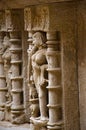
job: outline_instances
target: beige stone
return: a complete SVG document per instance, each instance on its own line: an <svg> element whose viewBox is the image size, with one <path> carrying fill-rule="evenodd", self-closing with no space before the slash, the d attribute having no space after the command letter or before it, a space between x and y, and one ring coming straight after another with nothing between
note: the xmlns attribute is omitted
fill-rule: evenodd
<svg viewBox="0 0 86 130"><path fill-rule="evenodd" d="M2 0L0 3L0 121L8 121L14 124L20 124L28 122L28 126L30 127L30 130L86 130L86 96L85 88L86 84L86 61L86 46L85 42L86 26L86 19L85 15L86 9L86 1L72 0L31 0L23 0L19 1L11 0L13 1L6 0Z"/></svg>

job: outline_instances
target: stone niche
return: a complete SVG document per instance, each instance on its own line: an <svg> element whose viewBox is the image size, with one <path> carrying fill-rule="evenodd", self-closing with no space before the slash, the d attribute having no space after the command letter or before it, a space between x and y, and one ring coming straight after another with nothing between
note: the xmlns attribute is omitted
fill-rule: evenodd
<svg viewBox="0 0 86 130"><path fill-rule="evenodd" d="M10 122L14 123L18 123L17 124L23 123L25 119L24 120L25 114L24 115L23 91L23 85L22 68L22 51L21 36L22 26L21 22L22 10L6 10L1 12L0 13L1 18L2 20L0 22L0 87L1 85L0 90L0 120L12 121ZM20 17L20 22L19 20Z"/></svg>
<svg viewBox="0 0 86 130"><path fill-rule="evenodd" d="M40 129L40 127L44 129L61 129L70 130L72 129L79 130L79 109L78 104L79 106L78 98L78 94L77 73L77 65L76 54L77 56L76 47L76 28L75 24L77 19L76 10L76 4L77 3L73 2L72 3L54 4L50 5L38 6L34 6L28 7L24 9L24 13L25 29L28 33L28 41L29 45L28 52L28 85L30 89L30 106L31 114L30 119L31 129L32 127L35 129ZM39 86L41 86L46 86L43 88ZM39 43L40 40L41 46ZM43 63L44 61L44 65L42 65ZM41 74L41 79L40 77Z"/></svg>
<svg viewBox="0 0 86 130"><path fill-rule="evenodd" d="M79 130L79 108L78 95L77 72L77 64L76 31L77 26L76 25L77 20L76 9L76 2L64 2L62 3L57 3L40 5L28 6L23 9L15 9L0 11L0 121L4 120L9 121L14 124L20 124L28 122L31 130Z"/></svg>

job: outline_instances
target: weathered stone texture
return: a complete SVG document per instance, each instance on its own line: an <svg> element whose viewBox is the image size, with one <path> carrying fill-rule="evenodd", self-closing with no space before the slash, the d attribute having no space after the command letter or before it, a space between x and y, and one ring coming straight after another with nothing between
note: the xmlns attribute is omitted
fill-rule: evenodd
<svg viewBox="0 0 86 130"><path fill-rule="evenodd" d="M65 2L66 1L67 2L67 1L75 1L75 0L20 0L20 1L12 0L11 2L10 0L2 0L0 1L0 9L7 9L8 8L12 9L12 8L23 8L27 6L30 6L31 5L45 4L45 3L56 3L56 2ZM76 1L77 1L77 0Z"/></svg>
<svg viewBox="0 0 86 130"><path fill-rule="evenodd" d="M80 2L78 5L78 11L77 13L78 17L77 21L78 19L78 42L77 40L78 44L78 77L79 93L79 99L80 103L79 101L80 113L80 120L81 130L85 130L86 128L86 1L82 1L84 2Z"/></svg>
<svg viewBox="0 0 86 130"><path fill-rule="evenodd" d="M79 110L78 93L77 76L77 70L76 49L76 8L75 3L71 3L67 4L58 4L55 6L50 8L51 12L51 14L50 16L54 15L54 16L50 18L50 21L51 29L53 28L55 31L56 29L59 30L61 32L61 36L62 50L62 77L63 95L63 108L64 118L65 130L79 130Z"/></svg>
<svg viewBox="0 0 86 130"><path fill-rule="evenodd" d="M30 1L25 0L18 1L17 6L14 0L9 3L9 0L5 1L2 0L1 4L4 9L11 8L21 8L25 9L23 10L18 9L21 15L20 16L17 9L0 11L0 31L4 31L10 35L11 48L11 65L14 69L12 67L12 75L11 79L12 87L12 97L11 112L15 113L16 112L20 113L24 113L14 119L15 116L13 118L13 122L11 123L16 123L31 122L31 129L39 130L46 129L51 129L53 130L58 127L59 130L86 130L86 69L86 25L86 2L85 0L78 2L71 0L67 0L72 2L66 2L66 0L54 0L55 1L49 0L41 0L37 2L36 0ZM2 107L0 105L0 114L4 120L5 117L2 111ZM0 65L4 67L4 60L0 61ZM1 104L4 103L3 111L5 108L5 102L2 102L2 98L1 99ZM21 110L17 108L18 106L22 107ZM56 37L55 32L59 32ZM57 90L60 86L61 91ZM17 34L22 35L19 38ZM58 106L60 109L56 110ZM1 93L0 97L2 97L2 92ZM14 79L18 80L18 85L16 80ZM14 70L17 66L16 71ZM58 37L60 33L60 38ZM2 75L0 73L1 79ZM18 17L21 16L21 19ZM4 7L4 3L6 4ZM12 33L15 35L11 35ZM21 83L20 78L22 81ZM61 127L64 126L64 128ZM19 114L14 114L15 115Z"/></svg>
<svg viewBox="0 0 86 130"><path fill-rule="evenodd" d="M26 119L26 121L29 122L30 113L29 109L30 111L29 105L30 107L29 100L29 88L27 84L27 60L28 62L27 58L28 60L27 52L28 51L26 51L28 47L27 38L27 34L24 30L22 33L22 48L23 48L22 52L23 66L22 65L23 69L23 73L22 71L23 79L23 84L24 98L24 104Z"/></svg>

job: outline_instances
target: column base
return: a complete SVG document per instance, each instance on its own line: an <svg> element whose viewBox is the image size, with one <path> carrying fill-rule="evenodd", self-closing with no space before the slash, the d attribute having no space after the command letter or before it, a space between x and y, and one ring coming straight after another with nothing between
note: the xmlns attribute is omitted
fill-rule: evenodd
<svg viewBox="0 0 86 130"><path fill-rule="evenodd" d="M33 124L30 124L30 130L47 130L47 127L43 127L37 126Z"/></svg>
<svg viewBox="0 0 86 130"><path fill-rule="evenodd" d="M56 123L52 123L48 122L47 125L48 130L63 130L63 121L59 121Z"/></svg>
<svg viewBox="0 0 86 130"><path fill-rule="evenodd" d="M22 105L12 105L11 108L12 111L23 111L24 110L24 106Z"/></svg>
<svg viewBox="0 0 86 130"><path fill-rule="evenodd" d="M40 118L36 118L32 117L30 118L30 122L36 126L38 126L42 127L47 126L47 124L48 120L41 120Z"/></svg>
<svg viewBox="0 0 86 130"><path fill-rule="evenodd" d="M22 124L26 122L26 117L24 112L20 112L22 113L14 113L16 114L12 113L11 114L11 123L14 124Z"/></svg>
<svg viewBox="0 0 86 130"><path fill-rule="evenodd" d="M33 130L47 130L47 124L48 120L44 121L43 121L38 118L31 117L30 120L31 124L30 122L30 129Z"/></svg>
<svg viewBox="0 0 86 130"><path fill-rule="evenodd" d="M58 126L50 127L48 125L47 129L50 130L62 130L62 127Z"/></svg>

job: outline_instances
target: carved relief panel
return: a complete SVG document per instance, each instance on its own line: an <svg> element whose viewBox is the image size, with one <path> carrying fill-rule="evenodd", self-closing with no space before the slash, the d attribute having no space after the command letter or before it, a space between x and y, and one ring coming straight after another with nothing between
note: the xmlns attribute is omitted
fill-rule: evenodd
<svg viewBox="0 0 86 130"><path fill-rule="evenodd" d="M22 21L21 23L22 20L21 15L20 11L21 12L20 10L5 10L6 23L6 27L7 31L20 31L22 27Z"/></svg>
<svg viewBox="0 0 86 130"><path fill-rule="evenodd" d="M33 88L32 88L34 84L34 92L33 94L33 91L31 97L33 100L33 96L35 99L36 96L36 99L38 94L39 102L40 116L41 120L46 120L48 118L47 109L47 88L46 90L47 82L47 70L46 72L47 66L46 51L46 42L45 44L46 40L45 35L44 36L41 32L37 32L33 34L33 43L31 44L35 44L34 45L30 53L31 57L31 64L32 72L30 76L32 77L30 78L31 86L30 84L32 90ZM34 94L34 96L32 95Z"/></svg>
<svg viewBox="0 0 86 130"><path fill-rule="evenodd" d="M31 124L36 128L33 129L40 129L43 127L46 129L53 129L51 130L57 129L62 130L63 128L62 109L62 95L61 76L61 55L60 51L61 51L59 35L61 33L54 31L49 31L49 26L50 28L49 21L49 8L45 6L38 6L36 7L27 8L24 10L25 22L25 29L26 31L27 29L29 38L28 39L29 44L28 53L28 86L30 90L30 102L31 116L30 120Z"/></svg>
<svg viewBox="0 0 86 130"><path fill-rule="evenodd" d="M24 16L25 26L25 30L29 31L30 30L36 30L34 31L39 30L48 30L49 28L49 10L47 6L39 6L37 7L32 7L28 8L28 7L24 9Z"/></svg>

